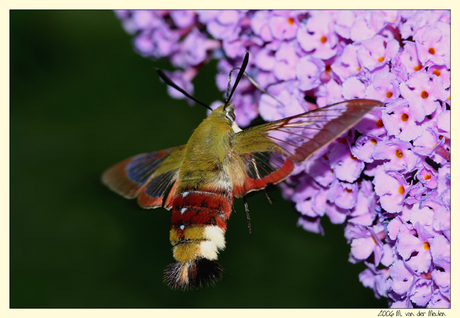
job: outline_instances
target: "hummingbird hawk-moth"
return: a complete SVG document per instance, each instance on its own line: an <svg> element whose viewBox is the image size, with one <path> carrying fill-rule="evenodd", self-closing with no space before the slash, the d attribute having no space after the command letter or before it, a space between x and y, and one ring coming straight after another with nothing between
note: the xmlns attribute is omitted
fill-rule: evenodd
<svg viewBox="0 0 460 318"><path fill-rule="evenodd" d="M235 121L235 108L230 102L230 98L243 74L248 61L247 53L232 91L227 98L225 104L214 110L195 130L186 144L158 151L140 154L127 159L109 168L103 173L102 180L110 189L128 199L136 198L141 207L150 209L162 207L172 212L170 238L176 262L169 265L165 271L165 280L171 288L181 290L193 289L205 285L213 285L222 275L222 267L216 262L219 251L225 248L225 234L235 198L240 198L250 192L264 189L269 183L274 184L281 182L292 173L295 163L303 162L319 150L324 148L359 122L369 111L383 104L377 100L357 99L345 101L286 118L244 129L239 128ZM168 79L162 76L163 80L196 101L193 97L187 94Z"/></svg>

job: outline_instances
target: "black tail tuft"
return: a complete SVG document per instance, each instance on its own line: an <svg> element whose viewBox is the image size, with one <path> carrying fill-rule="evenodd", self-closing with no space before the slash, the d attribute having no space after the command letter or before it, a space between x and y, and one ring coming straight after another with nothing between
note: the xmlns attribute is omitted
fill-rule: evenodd
<svg viewBox="0 0 460 318"><path fill-rule="evenodd" d="M222 278L223 269L217 262L209 260L205 258L197 258L192 261L183 263L182 262L178 262L168 265L165 271L165 281L173 290L191 290L206 286L213 285Z"/></svg>

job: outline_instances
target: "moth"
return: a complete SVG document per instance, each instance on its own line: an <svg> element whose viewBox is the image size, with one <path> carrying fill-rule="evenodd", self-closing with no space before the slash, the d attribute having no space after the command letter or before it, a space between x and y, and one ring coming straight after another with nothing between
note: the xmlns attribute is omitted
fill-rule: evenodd
<svg viewBox="0 0 460 318"><path fill-rule="evenodd" d="M136 155L112 166L103 173L102 182L115 192L128 199L136 198L141 207L151 209L162 207L171 211L170 241L173 247L173 255L176 262L168 265L165 271L165 281L174 290L187 290L207 285L212 285L222 277L222 267L216 262L219 252L225 248L225 234L235 198L244 197L247 193L264 189L269 183L274 184L281 182L291 174L295 164L304 161L320 150L326 147L360 121L368 112L383 104L377 100L356 99L342 102L290 117L244 129L239 128L235 121L235 107L230 103L230 99L248 63L247 53L232 90L227 98L225 104L214 110L195 130L186 144L162 150ZM197 100L162 75L164 81L182 92L188 97Z"/></svg>

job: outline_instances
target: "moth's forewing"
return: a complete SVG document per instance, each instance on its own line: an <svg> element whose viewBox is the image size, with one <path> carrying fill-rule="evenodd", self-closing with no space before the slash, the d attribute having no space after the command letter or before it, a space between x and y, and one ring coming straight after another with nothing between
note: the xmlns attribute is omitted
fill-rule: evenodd
<svg viewBox="0 0 460 318"><path fill-rule="evenodd" d="M380 101L363 99L356 99L338 103L313 110L309 112L270 123L267 128L269 138L279 145L290 159L295 162L301 162L309 158L319 150L326 147L332 142L342 135L364 118L364 116L374 108L383 104Z"/></svg>
<svg viewBox="0 0 460 318"><path fill-rule="evenodd" d="M138 201L141 206L145 208L155 208L163 206L164 197L169 187L176 181L184 153L185 145L181 146L159 151L148 153L140 154L127 159L109 168L103 173L102 182L112 190L125 198L132 199L138 197Z"/></svg>
<svg viewBox="0 0 460 318"><path fill-rule="evenodd" d="M301 162L309 158L318 151L324 148L359 122L369 112L374 108L383 104L376 100L355 99L357 100L346 101L331 105L301 114L247 129L236 134L232 143L235 151L240 155L246 166L246 180L242 183L234 185L235 196L241 196L248 192L264 188L267 183L277 183L286 178L294 168L293 162Z"/></svg>

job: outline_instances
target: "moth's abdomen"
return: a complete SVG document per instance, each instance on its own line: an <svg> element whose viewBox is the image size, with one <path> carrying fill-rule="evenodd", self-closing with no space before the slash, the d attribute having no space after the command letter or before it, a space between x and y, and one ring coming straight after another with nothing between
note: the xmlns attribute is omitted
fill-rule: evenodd
<svg viewBox="0 0 460 318"><path fill-rule="evenodd" d="M185 191L174 196L172 200L172 212L170 238L173 249L173 254L177 262L169 265L166 270L166 280L172 289L192 289L206 285L212 285L222 277L222 267L217 263L218 251L225 249L225 233L227 226L226 222L230 216L233 202L233 194L226 192L208 191L198 191Z"/></svg>

